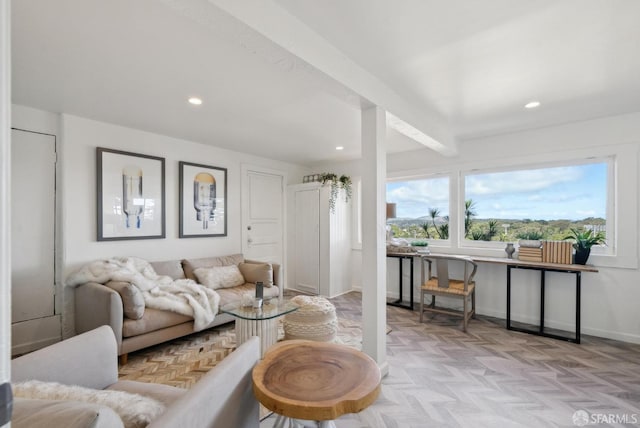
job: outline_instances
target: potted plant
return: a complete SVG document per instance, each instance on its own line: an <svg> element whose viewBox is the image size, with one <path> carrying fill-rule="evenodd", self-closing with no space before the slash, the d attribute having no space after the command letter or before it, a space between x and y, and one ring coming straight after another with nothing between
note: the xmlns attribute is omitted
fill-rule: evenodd
<svg viewBox="0 0 640 428"><path fill-rule="evenodd" d="M339 178L335 173L321 173L320 178L322 185L329 183L331 187L329 203L330 208L331 212L335 212L335 202L337 198L340 187L345 191L344 198L345 196L345 202L349 201L352 195L352 183L350 177L342 174Z"/></svg>
<svg viewBox="0 0 640 428"><path fill-rule="evenodd" d="M412 246L416 252L423 253L427 253L429 252L428 248L427 248L429 244L428 241L424 240L417 240L412 242Z"/></svg>
<svg viewBox="0 0 640 428"><path fill-rule="evenodd" d="M516 236L519 240L518 245L522 247L540 248L542 244L541 241L544 237L544 234L540 231L532 230L528 230L523 232L518 233Z"/></svg>
<svg viewBox="0 0 640 428"><path fill-rule="evenodd" d="M601 245L606 243L605 234L601 231L594 233L591 229L580 230L576 228L572 228L570 234L564 238L565 240L570 239L574 240L573 248L576 250L575 254L574 263L584 265L585 265L590 254L591 248L594 245Z"/></svg>

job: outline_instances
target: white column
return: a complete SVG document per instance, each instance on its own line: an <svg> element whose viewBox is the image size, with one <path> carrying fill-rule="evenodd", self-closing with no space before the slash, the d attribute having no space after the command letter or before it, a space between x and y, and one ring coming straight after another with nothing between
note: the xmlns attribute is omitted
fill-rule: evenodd
<svg viewBox="0 0 640 428"><path fill-rule="evenodd" d="M10 47L10 0L0 0L0 386L10 380L11 330L11 282L10 209L10 128L11 124L10 115L11 104L10 87L11 80L10 75L11 68Z"/></svg>
<svg viewBox="0 0 640 428"><path fill-rule="evenodd" d="M384 145L386 136L386 122L385 111L375 106L362 111L361 125L362 129L362 302L363 324L363 351L373 358L379 365L384 376L389 372L386 354L386 217L385 205L386 193L386 150Z"/></svg>

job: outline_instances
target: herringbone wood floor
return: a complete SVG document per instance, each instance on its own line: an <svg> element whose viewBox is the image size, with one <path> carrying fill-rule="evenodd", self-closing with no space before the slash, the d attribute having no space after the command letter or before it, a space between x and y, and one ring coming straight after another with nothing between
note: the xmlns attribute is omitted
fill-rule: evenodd
<svg viewBox="0 0 640 428"><path fill-rule="evenodd" d="M482 317L471 321L466 334L461 331L460 320L441 315L429 318L422 324L418 322L419 313L388 306L387 323L394 330L387 336L387 356L390 367L389 375L383 379L382 393L374 404L359 414L345 415L336 421L337 428L466 427L575 427L572 417L576 411L586 411L589 418L587 426L640 426L640 346L582 335L581 345L505 330L504 320ZM361 319L361 294L350 293L331 300L336 306L339 316L355 320ZM271 427L275 419L273 415L261 423L262 428Z"/></svg>

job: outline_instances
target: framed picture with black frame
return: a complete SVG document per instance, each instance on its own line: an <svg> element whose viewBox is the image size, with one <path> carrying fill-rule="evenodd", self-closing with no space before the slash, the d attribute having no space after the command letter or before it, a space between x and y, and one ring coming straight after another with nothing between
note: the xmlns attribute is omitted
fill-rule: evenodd
<svg viewBox="0 0 640 428"><path fill-rule="evenodd" d="M98 147L96 151L97 169L97 241L150 239L162 239L166 237L165 220L165 158Z"/></svg>
<svg viewBox="0 0 640 428"><path fill-rule="evenodd" d="M219 237L227 235L227 218L226 214L227 196L227 169L218 167L179 161L179 238L204 237Z"/></svg>

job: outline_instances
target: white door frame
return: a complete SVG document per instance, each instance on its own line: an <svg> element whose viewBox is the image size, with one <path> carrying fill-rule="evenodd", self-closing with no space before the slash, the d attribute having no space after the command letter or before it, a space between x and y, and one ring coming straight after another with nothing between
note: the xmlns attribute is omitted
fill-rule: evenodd
<svg viewBox="0 0 640 428"><path fill-rule="evenodd" d="M10 43L10 0L0 0L0 387L7 387L10 379L11 327L11 250L10 232L11 230L10 207L11 174L10 170L11 158L10 146L11 102L11 66ZM0 421L0 426L4 426L6 421ZM5 402L1 405L9 404Z"/></svg>
<svg viewBox="0 0 640 428"><path fill-rule="evenodd" d="M248 199L247 188L248 184L246 181L248 171L254 171L267 174L282 176L282 204L281 208L282 218L282 234L281 239L282 245L281 264L280 271L282 274L281 292L283 292L286 286L288 277L285 264L288 256L287 235L287 193L285 188L288 182L288 175L285 171L268 168L242 162L241 167L241 241L241 248L244 254L247 241L247 225L245 224L246 214L246 209L248 204L247 197Z"/></svg>

